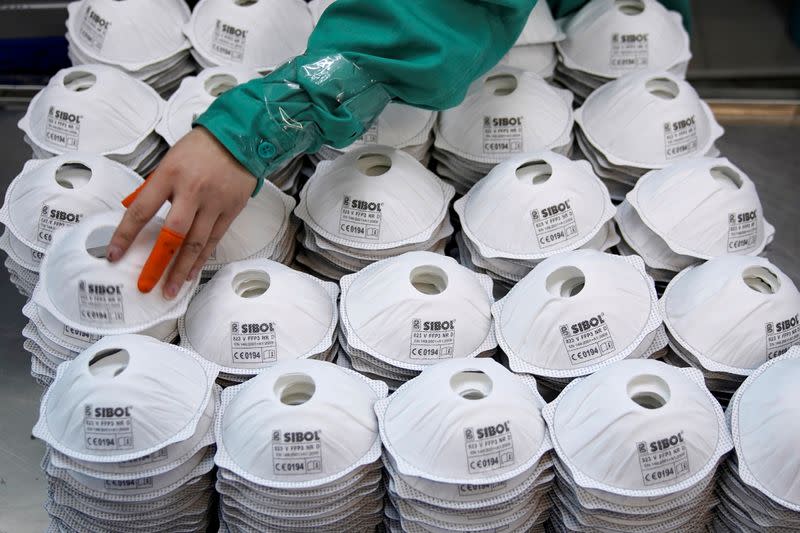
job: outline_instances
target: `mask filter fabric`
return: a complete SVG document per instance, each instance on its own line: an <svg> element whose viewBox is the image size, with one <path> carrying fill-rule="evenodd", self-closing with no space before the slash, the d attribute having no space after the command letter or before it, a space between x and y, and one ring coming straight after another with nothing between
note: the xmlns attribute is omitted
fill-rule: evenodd
<svg viewBox="0 0 800 533"><path fill-rule="evenodd" d="M509 51L500 62L525 71L532 72L545 79L552 79L557 61L555 42L563 40L565 36L553 18L550 8L546 2L537 2L532 11L527 22L514 46Z"/></svg>
<svg viewBox="0 0 800 533"><path fill-rule="evenodd" d="M679 369L653 360L626 360L606 367L587 377L571 382L554 402L544 408L543 413L555 449L556 483L552 520L562 530L572 530L580 523L597 530L665 532L707 526L716 501L713 495L715 471L722 458L733 446L721 407L704 386L702 374L694 369Z"/></svg>
<svg viewBox="0 0 800 533"><path fill-rule="evenodd" d="M429 366L446 360L492 356L496 346L492 325L491 306L494 301L491 279L470 271L451 258L429 252L409 252L400 256L379 261L354 274L342 278L341 319L343 349L356 369L374 377L384 376L392 389L397 381L406 381Z"/></svg>
<svg viewBox="0 0 800 533"><path fill-rule="evenodd" d="M215 462L218 468L217 488L220 493L220 521L229 528L297 530L314 526L329 531L352 529L356 524L371 531L381 520L384 492L380 479L380 461L381 443L373 407L376 402L387 395L387 386L327 362L308 360L288 360L277 363L246 383L224 390L222 400L222 409L216 420L217 451Z"/></svg>
<svg viewBox="0 0 800 533"><path fill-rule="evenodd" d="M383 460L388 474L389 505L385 511L388 520L402 523L402 530L438 530L473 531L510 527L513 531L539 526L547 519L552 476L551 444L540 412L544 404L531 377L518 377L490 359L454 359L428 367L418 376L401 386L398 391L375 406L384 448Z"/></svg>

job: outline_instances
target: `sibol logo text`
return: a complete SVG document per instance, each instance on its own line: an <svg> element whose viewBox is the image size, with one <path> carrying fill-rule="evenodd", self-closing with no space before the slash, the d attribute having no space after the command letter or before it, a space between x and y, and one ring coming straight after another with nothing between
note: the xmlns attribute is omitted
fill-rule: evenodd
<svg viewBox="0 0 800 533"><path fill-rule="evenodd" d="M70 123L78 124L79 125L82 119L82 115L80 115L63 111L51 107L49 111L50 115L55 117L55 119Z"/></svg>
<svg viewBox="0 0 800 533"><path fill-rule="evenodd" d="M542 218L552 217L553 216L571 209L570 203L569 199L565 201L560 203L540 210Z"/></svg>
<svg viewBox="0 0 800 533"><path fill-rule="evenodd" d="M247 334L270 333L275 331L274 323L270 322L271 323L257 323L241 324L240 329L242 334ZM234 334L235 332L235 324L234 327Z"/></svg>
<svg viewBox="0 0 800 533"><path fill-rule="evenodd" d="M106 29L110 26L110 22L102 17L96 12L90 8L87 13L88 17L93 23L101 28Z"/></svg>
<svg viewBox="0 0 800 533"><path fill-rule="evenodd" d="M757 212L758 211L754 210L749 212L737 214L737 218L736 219L738 223L742 223L751 221L757 219Z"/></svg>
<svg viewBox="0 0 800 533"><path fill-rule="evenodd" d="M494 127L515 126L522 125L523 117L496 117L492 119L492 124Z"/></svg>
<svg viewBox="0 0 800 533"><path fill-rule="evenodd" d="M779 322L775 324L775 329L777 333L783 332L795 327L800 323L800 315L796 315L789 319Z"/></svg>
<svg viewBox="0 0 800 533"><path fill-rule="evenodd" d="M355 199L350 200L350 208L365 211L381 212L382 203L371 202Z"/></svg>
<svg viewBox="0 0 800 533"><path fill-rule="evenodd" d="M305 442L320 441L320 432L318 429L317 431L295 432L287 432L283 433L283 443L300 443Z"/></svg>
<svg viewBox="0 0 800 533"><path fill-rule="evenodd" d="M595 328L605 323L604 314L601 313L595 317L573 324L572 324L570 328L573 334L577 334L581 332L586 331L590 329Z"/></svg>
<svg viewBox="0 0 800 533"><path fill-rule="evenodd" d="M82 281L79 284L79 289L90 294L103 295L122 295L122 285L107 285L86 283Z"/></svg>
<svg viewBox="0 0 800 533"><path fill-rule="evenodd" d="M450 320L448 321L425 321L423 324L423 331L447 331L455 329L455 320Z"/></svg>
<svg viewBox="0 0 800 533"><path fill-rule="evenodd" d="M633 43L648 42L648 33L640 33L638 34L625 34L619 35L619 40L623 43Z"/></svg>
<svg viewBox="0 0 800 533"><path fill-rule="evenodd" d="M131 417L131 406L125 407L95 407L93 412L95 418L114 418Z"/></svg>
<svg viewBox="0 0 800 533"><path fill-rule="evenodd" d="M676 131L690 127L693 127L695 124L695 117L693 114L691 117L678 121L672 123L672 127L673 131Z"/></svg>
<svg viewBox="0 0 800 533"><path fill-rule="evenodd" d="M54 209L49 210L49 218L55 220L63 221L71 223L75 223L80 222L82 215Z"/></svg>
<svg viewBox="0 0 800 533"><path fill-rule="evenodd" d="M476 429L476 435L478 440L493 437L504 434L510 432L510 421L506 421L501 423Z"/></svg>
<svg viewBox="0 0 800 533"><path fill-rule="evenodd" d="M221 27L222 32L238 37L246 37L247 33L247 30L240 29L230 25L223 23Z"/></svg>
<svg viewBox="0 0 800 533"><path fill-rule="evenodd" d="M663 451L669 448L677 445L684 442L683 431L682 431L670 436L669 437L650 442L649 447L650 452L654 452Z"/></svg>

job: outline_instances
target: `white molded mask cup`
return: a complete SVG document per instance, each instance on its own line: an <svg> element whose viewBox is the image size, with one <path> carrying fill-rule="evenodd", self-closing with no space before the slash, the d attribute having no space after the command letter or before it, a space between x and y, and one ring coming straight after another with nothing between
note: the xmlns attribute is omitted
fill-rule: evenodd
<svg viewBox="0 0 800 533"><path fill-rule="evenodd" d="M511 368L515 371L564 378L589 374L613 362L626 358L646 357L666 345L666 339L652 349L662 323L653 280L646 274L643 262L636 256L622 257L591 250L579 250L556 255L540 263L501 300L492 307L498 341L509 358Z"/></svg>
<svg viewBox="0 0 800 533"><path fill-rule="evenodd" d="M575 113L575 119L588 141L613 165L649 169L662 168L676 161L704 155L712 149L715 141L722 135L724 130L716 121L710 109L690 84L669 72L661 71L647 71L627 75L604 85L592 93Z"/></svg>
<svg viewBox="0 0 800 533"><path fill-rule="evenodd" d="M368 380L354 372L345 370L333 364L314 360L296 360L279 362L243 385L229 388L223 393L223 411L218 417L216 430L218 449L215 460L219 468L229 470L255 484L282 489L306 489L330 483L345 476L359 467L376 461L380 454L380 442L373 404L388 393L385 384Z"/></svg>
<svg viewBox="0 0 800 533"><path fill-rule="evenodd" d="M61 70L50 79L47 86L34 96L25 115L18 124L20 128L39 148L55 154L62 154L79 150L104 155L131 155L147 137L153 133L166 104L152 88L111 66L97 65L82 65Z"/></svg>
<svg viewBox="0 0 800 533"><path fill-rule="evenodd" d="M243 65L263 72L272 70L291 58L301 54L305 49L307 40L312 30L312 17L305 3L300 0L201 0L194 8L191 19L183 29L196 52L209 65Z"/></svg>
<svg viewBox="0 0 800 533"><path fill-rule="evenodd" d="M627 196L628 201L648 228L662 238L675 253L707 260L725 254L758 255L773 237L775 230L765 219L762 207L754 185L748 176L724 158L700 158L677 162L663 169L651 171L643 176Z"/></svg>
<svg viewBox="0 0 800 533"><path fill-rule="evenodd" d="M26 163L21 173L16 177L7 190L3 207L0 211L0 221L8 227L17 239L33 250L45 252L51 243L55 232L59 228L76 224L83 218L92 214L124 210L120 202L142 183L141 177L125 166L100 156L83 153L73 153L46 160L31 160Z"/></svg>
<svg viewBox="0 0 800 533"><path fill-rule="evenodd" d="M550 43L544 43L542 44L536 44L517 46L510 49L504 57L500 60L500 64L507 65L511 67L526 71L532 72L543 78L548 79L553 76L557 62L556 48ZM547 5L544 2L536 5Z"/></svg>
<svg viewBox="0 0 800 533"><path fill-rule="evenodd" d="M491 306L493 301L491 280L475 273L458 264L454 259L430 252L410 252L400 256L375 263L355 274L343 277L341 307L342 321L348 344L389 364L413 370L419 370L443 360L476 356L496 347L492 327Z"/></svg>
<svg viewBox="0 0 800 533"><path fill-rule="evenodd" d="M191 131L193 121L200 115L206 111L216 98L231 88L261 76L257 71L235 66L210 67L202 71L195 77L184 78L179 88L168 100L165 112L156 128L157 132L172 146L181 138Z"/></svg>
<svg viewBox="0 0 800 533"><path fill-rule="evenodd" d="M429 139L436 117L436 112L398 103L389 103L361 138L342 150L347 151L364 146L376 144L400 149L412 146L424 144Z"/></svg>
<svg viewBox="0 0 800 533"><path fill-rule="evenodd" d="M376 405L383 444L395 462L397 471L404 475L453 484L489 484L510 479L533 467L551 447L543 420L539 414L545 403L538 394L534 379L513 374L491 359L459 359L440 363L427 368L417 377L403 385L392 396Z"/></svg>
<svg viewBox="0 0 800 533"><path fill-rule="evenodd" d="M519 37L514 45L515 47L557 42L566 37L554 19L551 11L547 2L537 2L530 14L528 20Z"/></svg>
<svg viewBox="0 0 800 533"><path fill-rule="evenodd" d="M34 435L70 458L92 462L118 462L139 458L193 435L209 401L213 401L212 388L217 370L186 350L138 335L106 336L73 360L59 365L54 384L46 392L41 404L39 420L33 430Z"/></svg>
<svg viewBox="0 0 800 533"><path fill-rule="evenodd" d="M604 78L616 78L631 72L643 70L666 70L677 71L690 60L692 56L689 45L689 36L683 27L681 15L667 9L656 0L594 0L589 2L578 12L562 24L567 37L556 45L566 67Z"/></svg>
<svg viewBox="0 0 800 533"><path fill-rule="evenodd" d="M381 250L425 242L435 234L448 214L449 203L454 194L454 189L429 171L409 154L393 148L375 145L355 149L332 161L324 161L319 164L315 173L303 188L299 205L295 212L314 232L333 243L358 249Z"/></svg>
<svg viewBox="0 0 800 533"><path fill-rule="evenodd" d="M709 371L743 375L748 375L765 362L782 354L800 339L800 293L792 280L765 258L729 255L712 259L705 263L681 272L668 286L662 300L665 322L671 335L681 348L688 351Z"/></svg>
<svg viewBox="0 0 800 533"><path fill-rule="evenodd" d="M654 360L626 360L609 366L585 378L571 382L553 403L548 405L543 411L558 458L568 469L575 483L580 487L629 497L648 498L670 495L692 487L714 472L720 458L733 447L720 405L706 389L700 371L689 368L676 368Z"/></svg>
<svg viewBox="0 0 800 533"><path fill-rule="evenodd" d="M800 397L797 382L800 377L800 349L794 346L783 356L770 360L747 379L738 390L728 410L735 445L739 476L743 482L766 496L778 505L800 513L800 467L796 447L800 434Z"/></svg>
<svg viewBox="0 0 800 533"><path fill-rule="evenodd" d="M176 319L184 314L196 282L184 284L174 301L163 297L164 276L149 294L140 292L136 282L153 247L163 223L162 219L154 218L144 227L123 257L113 264L106 259L106 248L115 229L120 224L123 212L95 215L83 219L78 225L57 232L42 264L40 284L32 300L56 317L62 323L90 334L107 335L139 332L171 319Z"/></svg>
<svg viewBox="0 0 800 533"><path fill-rule="evenodd" d="M231 263L218 272L193 298L181 323L181 339L186 347L224 368L224 372L255 374L278 361L315 356L331 348L338 318L336 303L339 290L336 284L322 281L265 258Z"/></svg>
<svg viewBox="0 0 800 533"><path fill-rule="evenodd" d="M525 260L540 260L559 252L580 248L592 240L616 214L607 189L591 170L591 166L585 161L574 161L553 152L543 151L513 157L498 165L454 205L464 231L483 257Z"/></svg>
<svg viewBox="0 0 800 533"><path fill-rule="evenodd" d="M190 11L184 0L147 0L132 2L113 0L83 0L68 4L67 30L72 42L82 54L98 62L114 64L130 71L136 71L167 60L190 48L190 44L181 31L181 26L189 21Z"/></svg>
<svg viewBox="0 0 800 533"><path fill-rule="evenodd" d="M459 106L442 112L439 117L435 142L435 147L469 160L488 163L500 163L510 156L527 152L558 148L571 143L571 133L573 125L572 94L568 91L555 88L536 74L501 65L480 78L471 86L464 100Z"/></svg>
<svg viewBox="0 0 800 533"><path fill-rule="evenodd" d="M310 0L308 3L308 8L311 12L314 24L315 25L318 23L321 17L325 10L333 4L335 0Z"/></svg>

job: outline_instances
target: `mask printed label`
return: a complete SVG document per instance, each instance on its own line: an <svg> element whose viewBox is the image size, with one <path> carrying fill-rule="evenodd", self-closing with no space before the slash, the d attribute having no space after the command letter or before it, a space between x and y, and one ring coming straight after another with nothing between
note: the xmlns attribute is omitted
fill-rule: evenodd
<svg viewBox="0 0 800 533"><path fill-rule="evenodd" d="M797 315L778 322L768 322L765 327L766 333L766 356L767 360L772 359L784 354L791 346L800 344L800 315Z"/></svg>
<svg viewBox="0 0 800 533"><path fill-rule="evenodd" d="M484 116L483 121L483 150L485 154L504 154L521 153L523 150L523 117L519 116L515 117L494 117Z"/></svg>
<svg viewBox="0 0 800 533"><path fill-rule="evenodd" d="M612 70L637 70L647 67L649 62L649 49L648 38L650 36L646 33L640 33L624 34L614 33L611 37L610 55L609 64Z"/></svg>
<svg viewBox="0 0 800 533"><path fill-rule="evenodd" d="M233 62L242 63L244 59L248 30L244 30L225 23L217 19L212 38L211 49L217 55Z"/></svg>
<svg viewBox="0 0 800 533"><path fill-rule="evenodd" d="M276 326L274 322L253 323L231 322L231 354L233 363L262 363L273 362L277 360L277 345Z"/></svg>
<svg viewBox="0 0 800 533"><path fill-rule="evenodd" d="M613 354L615 350L615 345L609 327L605 320L605 314L602 313L582 321L572 324L564 324L560 326L560 331L570 363L574 366L578 366L602 357Z"/></svg>
<svg viewBox="0 0 800 533"><path fill-rule="evenodd" d="M449 359L454 356L455 334L455 320L431 321L426 321L419 319L412 319L411 338L409 355L410 359L426 360Z"/></svg>
<svg viewBox="0 0 800 533"><path fill-rule="evenodd" d="M52 144L68 150L77 150L79 147L82 115L67 112L51 106L48 111L45 128L45 137L48 142Z"/></svg>
<svg viewBox="0 0 800 533"><path fill-rule="evenodd" d="M739 213L729 213L728 218L729 225L727 251L730 253L738 253L753 249L757 246L758 228L758 212L755 210L752 211Z"/></svg>
<svg viewBox="0 0 800 533"><path fill-rule="evenodd" d="M540 248L545 249L570 240L578 236L578 231L576 218L569 198L560 203L542 208L534 209L531 214L534 229Z"/></svg>
<svg viewBox="0 0 800 533"><path fill-rule="evenodd" d="M102 49L107 32L112 24L90 7L84 12L84 17L79 26L78 32L81 42L99 53Z"/></svg>
<svg viewBox="0 0 800 533"><path fill-rule="evenodd" d="M160 450L139 458L117 463L116 464L123 468L129 468L151 464L164 459L168 459L168 453L167 448L162 448Z"/></svg>
<svg viewBox="0 0 800 533"><path fill-rule="evenodd" d="M497 424L483 427L471 427L464 430L466 456L469 473L478 473L487 472L513 465L515 461L515 456L512 436L509 421L504 421Z"/></svg>
<svg viewBox="0 0 800 533"><path fill-rule="evenodd" d="M684 439L683 430L673 435L668 435L653 441L643 441L636 444L642 477L645 486L652 486L675 481L690 475L690 469L687 444Z"/></svg>
<svg viewBox="0 0 800 533"><path fill-rule="evenodd" d="M31 250L31 260L32 260L34 264L40 264L43 259L44 255L45 254L37 250Z"/></svg>
<svg viewBox="0 0 800 533"><path fill-rule="evenodd" d="M132 449L134 445L132 410L131 406L94 406L87 404L84 408L84 433L87 450L123 450Z"/></svg>
<svg viewBox="0 0 800 533"><path fill-rule="evenodd" d="M289 431L273 430L272 439L273 473L277 475L304 475L322 472L322 451L321 431Z"/></svg>
<svg viewBox="0 0 800 533"><path fill-rule="evenodd" d="M149 489L153 487L153 477L146 477L144 478L125 480L105 480L105 488L109 490L128 490Z"/></svg>
<svg viewBox="0 0 800 533"><path fill-rule="evenodd" d="M369 240L379 240L381 230L383 202L372 202L361 199L353 198L349 196L344 196L340 216L340 221L339 232L344 235L357 238Z"/></svg>
<svg viewBox="0 0 800 533"><path fill-rule="evenodd" d="M57 209L51 209L48 205L43 204L40 213L38 227L37 240L45 245L49 245L52 241L52 234L59 228L76 224L81 220L82 214L75 213Z"/></svg>
<svg viewBox="0 0 800 533"><path fill-rule="evenodd" d="M688 156L696 152L698 148L697 131L695 119L694 115L674 122L664 122L664 129L665 156L667 160Z"/></svg>
<svg viewBox="0 0 800 533"><path fill-rule="evenodd" d="M81 318L95 323L108 324L124 324L124 305L122 293L122 285L115 285L99 284L80 280L78 285L79 299L79 310Z"/></svg>
<svg viewBox="0 0 800 533"><path fill-rule="evenodd" d="M368 144L377 144L379 137L379 129L378 122L377 119L363 135L360 140L361 143Z"/></svg>
<svg viewBox="0 0 800 533"><path fill-rule="evenodd" d="M458 486L458 491L460 496L474 496L490 494L505 489L507 485L506 481L499 482L486 485L463 484Z"/></svg>
<svg viewBox="0 0 800 533"><path fill-rule="evenodd" d="M63 334L67 337L83 342L93 343L99 341L102 337L98 335L94 335L78 330L67 325L64 325L63 330Z"/></svg>

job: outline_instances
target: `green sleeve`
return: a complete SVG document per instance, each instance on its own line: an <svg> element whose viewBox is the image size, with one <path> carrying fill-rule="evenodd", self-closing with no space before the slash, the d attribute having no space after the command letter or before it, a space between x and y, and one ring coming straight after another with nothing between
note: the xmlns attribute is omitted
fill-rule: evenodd
<svg viewBox="0 0 800 533"><path fill-rule="evenodd" d="M455 106L462 100L471 82L496 64L516 40L537 0L337 0L324 14L310 38L306 52L263 78L246 83L223 94L195 122L211 132L259 181L299 153L317 151L323 143L342 148L360 137L389 101L397 101L420 107L439 109Z"/></svg>

